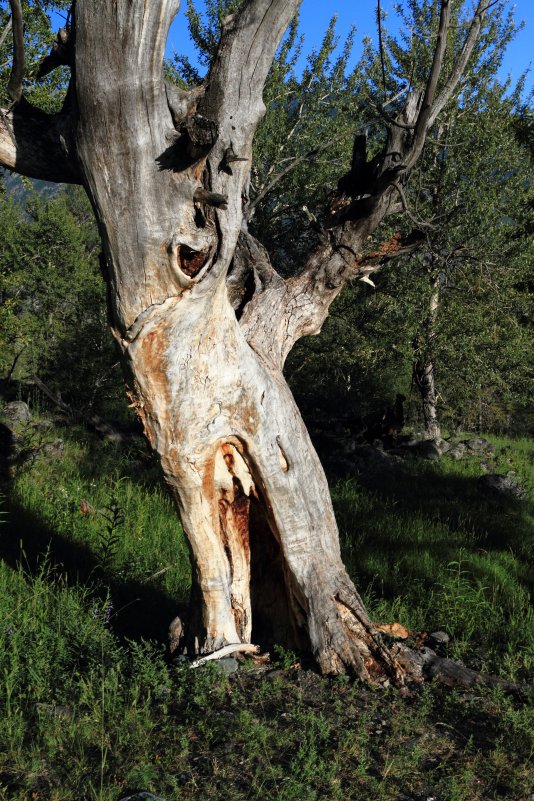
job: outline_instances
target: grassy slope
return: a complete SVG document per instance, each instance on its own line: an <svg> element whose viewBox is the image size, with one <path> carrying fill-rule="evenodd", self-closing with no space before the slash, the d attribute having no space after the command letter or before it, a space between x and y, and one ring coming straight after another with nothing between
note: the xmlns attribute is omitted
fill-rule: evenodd
<svg viewBox="0 0 534 801"><path fill-rule="evenodd" d="M2 681L0 736L0 799L115 799L135 788L151 790L167 799L276 799L280 801L324 799L474 801L481 799L531 799L534 751L534 716L530 707L493 692L459 693L431 686L409 700L389 691L376 691L342 680L327 680L297 667L293 655L278 650L276 669L259 678L251 667L229 681L211 668L194 671L166 662L163 642L168 621L186 601L190 582L187 548L170 503L143 448L121 451L78 430L37 432L26 430L29 447L63 437L67 445L62 461L41 459L21 467L11 486L7 518L0 532L0 666ZM453 636L448 651L470 665L528 682L534 665L534 616L528 600L533 578L528 566L534 537L528 502L500 502L482 496L476 487L480 459L456 463L444 458L439 464L412 463L403 474L384 477L379 486L365 488L352 481L336 486L334 494L346 560L376 620L397 620L416 630L444 629ZM532 442L491 440L497 445L496 470L515 470L532 494L534 487Z"/></svg>

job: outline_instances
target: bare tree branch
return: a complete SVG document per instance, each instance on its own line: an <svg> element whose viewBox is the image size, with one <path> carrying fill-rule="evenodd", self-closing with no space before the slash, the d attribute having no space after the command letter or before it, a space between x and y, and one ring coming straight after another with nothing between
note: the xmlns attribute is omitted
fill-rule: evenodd
<svg viewBox="0 0 534 801"><path fill-rule="evenodd" d="M330 147L334 144L334 140L330 140L320 146L315 148L300 156L293 158L287 166L274 176L272 180L259 192L253 200L248 203L245 212L245 217L248 221L252 218L255 208L261 203L268 193L272 191L279 182L283 178L298 166L304 162L316 157L322 152Z"/></svg>
<svg viewBox="0 0 534 801"><path fill-rule="evenodd" d="M74 152L72 141L72 120L65 114L47 115L29 106L20 112L17 107L10 110L0 109L0 166L7 168L25 176L42 180L77 184L82 182Z"/></svg>
<svg viewBox="0 0 534 801"><path fill-rule="evenodd" d="M0 47L3 45L10 31L12 26L12 21L10 17L4 29L0 35Z"/></svg>
<svg viewBox="0 0 534 801"><path fill-rule="evenodd" d="M431 69L428 77L419 113L416 122L411 153L405 162L407 169L411 168L417 161L422 151L425 141L436 93L438 81L442 70L447 44L447 36L450 23L450 12L451 0L441 0L440 17L436 42Z"/></svg>
<svg viewBox="0 0 534 801"><path fill-rule="evenodd" d="M282 35L300 6L301 0L248 0L239 11L224 20L221 42L213 65L211 69L205 99L202 106L207 117L221 124L227 115L232 116L236 130L244 119L255 126L264 112L262 97L264 83Z"/></svg>
<svg viewBox="0 0 534 801"><path fill-rule="evenodd" d="M318 333L328 313L329 306L347 281L359 277L365 279L383 263L370 263L364 255L366 241L386 216L403 211L420 230L425 224L412 215L407 205L404 188L411 170L421 155L429 129L453 93L470 57L481 28L484 16L494 0L480 0L460 54L442 92L437 96L438 85L445 58L452 0L441 0L437 35L431 68L423 92L409 92L404 110L392 120L381 108L379 113L386 118L388 138L382 151L368 163L364 151L355 168L339 182L339 191L331 200L329 211L329 240L321 242L310 256L304 270L297 276L285 282L283 287L277 282L271 282L258 295L254 295L242 312L241 323L248 340L256 348L282 364L294 341L305 334ZM262 334L254 320L254 316L262 318L265 330Z"/></svg>
<svg viewBox="0 0 534 801"><path fill-rule="evenodd" d="M466 67L481 29L485 15L491 6L495 5L496 0L480 0L472 20L466 40L457 60L443 90L435 101L428 122L428 128L432 125L437 117L451 98L462 75Z"/></svg>
<svg viewBox="0 0 534 801"><path fill-rule="evenodd" d="M11 74L7 88L8 95L14 103L18 103L22 96L22 85L24 70L24 52L23 29L23 22L22 9L20 0L10 0L12 16L13 46L13 62Z"/></svg>
<svg viewBox="0 0 534 801"><path fill-rule="evenodd" d="M386 78L385 65L384 52L382 30L381 7L380 0L377 0L377 5L376 14L378 31L379 47L380 60L381 66L383 89L384 93L386 93Z"/></svg>

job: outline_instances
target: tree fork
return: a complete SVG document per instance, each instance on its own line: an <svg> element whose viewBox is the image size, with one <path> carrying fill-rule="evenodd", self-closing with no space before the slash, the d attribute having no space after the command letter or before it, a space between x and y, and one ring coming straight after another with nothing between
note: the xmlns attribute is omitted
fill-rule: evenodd
<svg viewBox="0 0 534 801"><path fill-rule="evenodd" d="M436 96L436 78L443 60L441 35L422 104L420 93L409 93L406 106L390 126L386 149L365 175L367 197L342 195L331 201L329 230L301 274L284 282L260 247L246 238L239 265L238 237L243 230L243 196L255 129L264 111L262 93L267 73L283 33L300 5L299 0L249 0L224 22L221 40L205 85L191 93L169 90L162 78L165 43L179 0L101 0L98 17L90 0L77 0L74 11L76 36L70 109L55 119L24 110L21 103L0 121L0 163L35 177L81 181L91 199L100 228L107 271L114 333L122 348L130 379L131 398L175 498L192 551L199 615L192 619L187 636L191 650L205 653L252 637L256 623L263 623L269 634L310 651L324 673L352 672L366 681L402 685L423 680L423 667L412 651L385 647L341 561L338 532L325 476L282 372L283 361L298 337L319 331L332 301L349 279L363 273L366 240L386 216L398 210L396 183L405 180L418 157L435 109L455 87L462 72L455 67L441 94ZM468 58L489 0L481 0L460 60ZM442 27L446 28L448 0L442 0Z"/></svg>

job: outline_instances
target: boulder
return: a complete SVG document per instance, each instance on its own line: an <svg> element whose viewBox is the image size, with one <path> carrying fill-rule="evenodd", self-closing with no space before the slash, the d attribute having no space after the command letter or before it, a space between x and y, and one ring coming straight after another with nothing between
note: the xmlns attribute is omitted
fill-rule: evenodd
<svg viewBox="0 0 534 801"><path fill-rule="evenodd" d="M234 674L238 671L239 667L239 663L237 659L233 657L229 656L230 657L224 657L212 663L217 670L224 675L228 676Z"/></svg>
<svg viewBox="0 0 534 801"><path fill-rule="evenodd" d="M28 404L23 401L14 401L9 403L4 407L3 416L9 421L16 423L27 423L32 420L32 416Z"/></svg>
<svg viewBox="0 0 534 801"><path fill-rule="evenodd" d="M466 450L466 445L461 442L449 448L448 455L451 456L454 460L459 460L463 458L465 454Z"/></svg>
<svg viewBox="0 0 534 801"><path fill-rule="evenodd" d="M436 445L439 449L441 454L443 454L449 452L452 446L450 442L447 440L440 438L439 438L435 440Z"/></svg>
<svg viewBox="0 0 534 801"><path fill-rule="evenodd" d="M465 441L467 448L471 451L475 453L480 453L488 450L493 447L486 439L480 438L475 438Z"/></svg>
<svg viewBox="0 0 534 801"><path fill-rule="evenodd" d="M421 458L434 461L439 460L442 452L436 440L423 440L411 449L415 454Z"/></svg>
<svg viewBox="0 0 534 801"><path fill-rule="evenodd" d="M362 445L355 448L353 455L354 465L359 472L365 475L372 475L390 472L396 468L401 461L397 456L390 456L383 450L375 448L370 445Z"/></svg>
<svg viewBox="0 0 534 801"><path fill-rule="evenodd" d="M50 460L61 460L64 454L64 442L61 438L54 441L47 443L42 446L42 452L45 457Z"/></svg>
<svg viewBox="0 0 534 801"><path fill-rule="evenodd" d="M433 641L433 645L445 645L450 642L450 636L446 632L442 631L437 631L429 634L429 639Z"/></svg>
<svg viewBox="0 0 534 801"><path fill-rule="evenodd" d="M478 486L485 492L494 496L500 496L515 499L524 499L528 496L525 488L517 481L509 476L505 475L489 473L478 478Z"/></svg>

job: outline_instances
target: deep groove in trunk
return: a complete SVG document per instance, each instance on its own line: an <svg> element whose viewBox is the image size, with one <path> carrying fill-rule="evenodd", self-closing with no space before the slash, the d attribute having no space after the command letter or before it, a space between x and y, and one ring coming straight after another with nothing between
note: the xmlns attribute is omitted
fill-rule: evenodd
<svg viewBox="0 0 534 801"><path fill-rule="evenodd" d="M309 641L304 629L306 616L294 592L290 591L291 581L289 571L284 559L281 543L267 503L260 489L257 497L252 499L250 510L251 576L252 635L254 641L268 648L276 643L301 652L309 652Z"/></svg>

